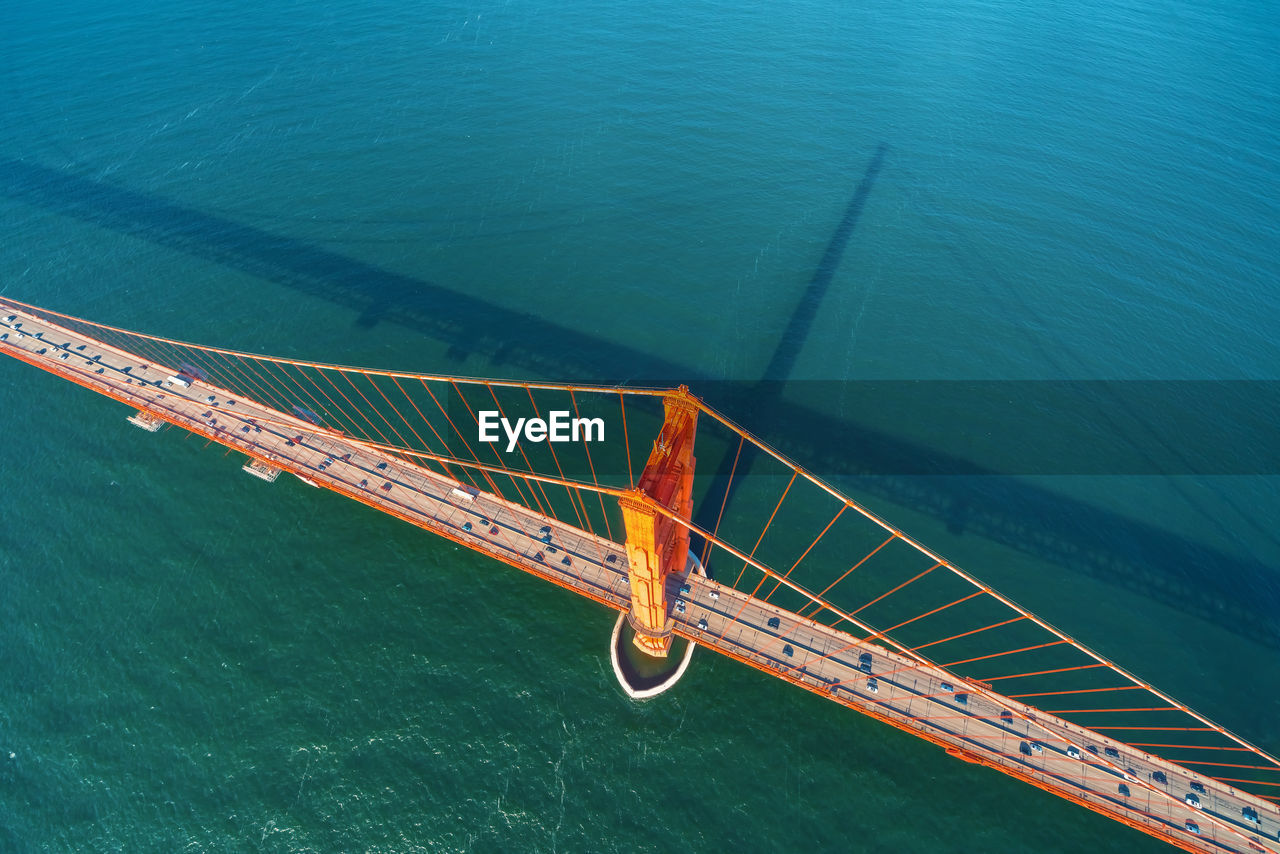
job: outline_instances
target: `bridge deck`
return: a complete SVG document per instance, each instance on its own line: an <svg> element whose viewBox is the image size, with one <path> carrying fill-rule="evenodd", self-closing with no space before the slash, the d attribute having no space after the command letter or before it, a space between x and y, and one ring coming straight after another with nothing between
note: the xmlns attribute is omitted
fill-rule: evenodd
<svg viewBox="0 0 1280 854"><path fill-rule="evenodd" d="M1280 851L1280 807L948 674L784 610L701 576L671 578L668 598L685 606L672 612L678 634L944 746L964 759L989 765L1193 851ZM175 371L0 302L0 351L293 474L314 485L328 488L622 611L630 606L624 547L485 492L474 495L451 478L205 383L165 384ZM1193 782L1204 787L1198 809L1185 801ZM1251 806L1262 819L1259 825L1244 818L1243 809ZM1164 772L1167 784L1154 782L1152 772ZM870 654L869 674L862 668L861 655Z"/></svg>

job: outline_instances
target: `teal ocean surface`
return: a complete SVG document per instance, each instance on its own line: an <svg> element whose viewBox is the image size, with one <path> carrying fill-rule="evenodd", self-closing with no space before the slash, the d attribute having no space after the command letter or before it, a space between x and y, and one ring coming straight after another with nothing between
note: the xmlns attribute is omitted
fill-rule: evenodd
<svg viewBox="0 0 1280 854"><path fill-rule="evenodd" d="M756 3L304 2L18 3L0 7L0 293L49 308L175 338L320 361L465 375L591 382L813 380L1135 380L1177 398L1182 381L1280 381L1280 16L1263 0L997 3L991 0ZM624 698L609 670L607 610L342 498L285 478L270 486L240 474L236 460L172 430L152 437L126 424L123 407L9 359L0 366L0 851L1122 852L1167 850L1155 840L704 650L674 692L640 706ZM1080 640L1256 744L1280 752L1280 482L1255 445L1230 448L1232 467L1197 466L1212 436L1188 443L1186 469L1159 475L1075 467L1004 473L846 477L841 484L906 531ZM890 436L899 452L928 454L954 421L926 400L889 418L831 395L820 404L855 435ZM1035 456L1038 437L1012 420L973 438ZM873 451L853 440L824 450L856 461ZM1121 397L1114 407L1140 424L1145 408ZM1233 427L1210 405L1195 423Z"/></svg>

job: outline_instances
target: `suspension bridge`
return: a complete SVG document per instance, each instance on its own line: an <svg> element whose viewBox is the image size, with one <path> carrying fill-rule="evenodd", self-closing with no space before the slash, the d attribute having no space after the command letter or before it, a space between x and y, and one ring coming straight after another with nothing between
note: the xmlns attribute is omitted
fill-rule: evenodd
<svg viewBox="0 0 1280 854"><path fill-rule="evenodd" d="M244 471L269 482L286 472L317 488L327 488L625 613L637 647L652 657L665 657L679 636L937 744L958 758L1000 771L1191 852L1280 852L1280 761L1051 626L760 441L683 387L650 389L486 380L347 367L251 354L129 331L3 298L0 302L0 351L118 401L135 411L128 420L152 433L170 424L245 455ZM697 468L697 454L721 464Z"/></svg>

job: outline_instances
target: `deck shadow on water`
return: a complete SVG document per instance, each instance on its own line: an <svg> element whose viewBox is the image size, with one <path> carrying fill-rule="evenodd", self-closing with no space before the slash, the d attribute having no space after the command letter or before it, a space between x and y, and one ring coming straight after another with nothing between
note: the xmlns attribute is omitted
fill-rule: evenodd
<svg viewBox="0 0 1280 854"><path fill-rule="evenodd" d="M1157 527L1132 520L1005 476L1003 471L860 424L805 407L789 406L782 420L749 394L753 384L743 383L737 391L715 390L706 399L791 457L826 478L858 477L859 490L946 521L953 531L970 533L1066 568L1116 584L1261 643L1280 648L1280 628L1270 616L1277 608L1271 568L1256 560L1234 556ZM391 272L293 238L240 224L175 202L27 161L0 158L0 196L205 259L326 300L355 312L365 327L388 321L443 342L454 352L483 354L491 363L568 381L614 383L634 378L662 384L688 383L696 393L712 379L702 371L427 281ZM769 377L790 372L888 150L881 144L852 197L770 363ZM764 391L780 402L783 391Z"/></svg>

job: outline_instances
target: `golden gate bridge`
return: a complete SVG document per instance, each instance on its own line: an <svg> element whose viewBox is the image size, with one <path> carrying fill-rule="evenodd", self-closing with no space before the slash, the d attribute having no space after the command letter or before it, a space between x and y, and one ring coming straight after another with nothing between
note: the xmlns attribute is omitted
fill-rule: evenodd
<svg viewBox="0 0 1280 854"><path fill-rule="evenodd" d="M1 299L0 351L134 408L130 421L152 432L171 424L246 455L245 471L270 482L285 471L316 487L329 489L599 602L624 614L639 650L663 658L679 636L937 744L960 759L993 768L1189 851L1280 851L1280 761L1051 626L751 435L685 388L610 387L490 380L366 369L265 356L165 339ZM726 462L715 476L698 472L694 441L701 456Z"/></svg>

